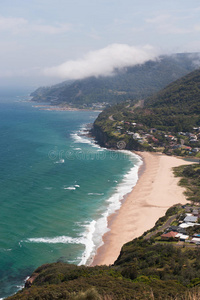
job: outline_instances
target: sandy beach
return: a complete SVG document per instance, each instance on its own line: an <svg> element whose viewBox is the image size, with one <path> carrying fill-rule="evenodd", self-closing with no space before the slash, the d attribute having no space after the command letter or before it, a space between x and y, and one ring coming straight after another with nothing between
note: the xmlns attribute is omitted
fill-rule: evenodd
<svg viewBox="0 0 200 300"><path fill-rule="evenodd" d="M128 194L119 211L109 217L108 224L110 231L103 236L104 245L99 248L91 266L98 265L109 265L114 263L118 256L123 245L127 242L143 234L147 230L153 227L156 221L165 214L166 210L173 205L178 203L185 204L187 200L183 194L184 190L185 189L177 185L180 178L175 178L172 171L172 168L180 165L189 164L189 163L179 158L160 154L144 152L137 152L143 158L144 164L141 168L138 182L130 194Z"/></svg>

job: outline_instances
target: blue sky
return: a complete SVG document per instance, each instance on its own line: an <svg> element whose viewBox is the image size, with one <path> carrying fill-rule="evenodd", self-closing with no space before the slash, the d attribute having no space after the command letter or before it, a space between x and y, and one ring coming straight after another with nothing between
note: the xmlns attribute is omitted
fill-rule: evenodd
<svg viewBox="0 0 200 300"><path fill-rule="evenodd" d="M200 52L200 1L194 0L112 0L48 0L0 0L0 85L23 85L38 86L62 81L69 78L79 78L86 76L103 74L105 66L106 74L111 73L114 67L126 66L128 58L132 64L145 62L148 58L153 59L160 53L191 52Z"/></svg>

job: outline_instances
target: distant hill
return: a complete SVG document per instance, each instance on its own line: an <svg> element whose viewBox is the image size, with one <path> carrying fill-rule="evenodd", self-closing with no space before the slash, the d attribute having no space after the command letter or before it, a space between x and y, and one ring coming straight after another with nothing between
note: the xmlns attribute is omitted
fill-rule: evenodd
<svg viewBox="0 0 200 300"><path fill-rule="evenodd" d="M100 145L109 148L119 148L121 140L127 149L155 151L157 149L166 153L173 153L177 155L198 155L200 158L200 68L190 73L170 84L162 90L152 96L147 98L143 101L137 103L129 101L114 105L104 110L95 121L93 127L93 134Z"/></svg>
<svg viewBox="0 0 200 300"><path fill-rule="evenodd" d="M142 65L138 65L134 67L129 67L122 70L116 70L116 76L98 77L91 77L80 80L63 82L63 83L49 87L41 87L31 94L33 101L40 102L46 102L54 105L63 104L67 104L78 107L90 107L95 103L102 103L105 105L118 103L130 99L135 101L149 97L170 83L197 68L200 55L198 54L176 54L168 56L162 56L156 61L149 61Z"/></svg>

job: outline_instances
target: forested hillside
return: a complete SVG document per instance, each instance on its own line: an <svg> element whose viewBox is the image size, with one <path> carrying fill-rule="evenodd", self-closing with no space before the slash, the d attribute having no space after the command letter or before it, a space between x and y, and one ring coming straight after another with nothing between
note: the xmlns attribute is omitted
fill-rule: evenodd
<svg viewBox="0 0 200 300"><path fill-rule="evenodd" d="M175 54L170 56L161 56L155 61L149 61L142 65L131 67L116 71L114 76L100 77L97 78L93 77L88 78L71 82L66 82L50 87L39 88L34 92L32 93L33 101L40 102L46 102L55 105L65 104L81 108L94 107L97 102L99 106L105 107L109 104L113 104L128 100L136 101L147 97L162 89L168 84L188 73L198 67L199 54Z"/></svg>
<svg viewBox="0 0 200 300"><path fill-rule="evenodd" d="M100 144L109 147L113 147L117 148L117 144L120 140L124 141L127 149L142 150L142 149L154 151L157 150L182 155L198 155L200 147L200 70L198 69L172 83L162 90L153 96L145 99L145 101L140 101L136 104L133 102L127 101L104 110L98 117L94 124L93 133Z"/></svg>
<svg viewBox="0 0 200 300"><path fill-rule="evenodd" d="M200 70L197 70L174 82L165 88L154 96L145 100L145 109L138 109L136 115L136 119L140 122L144 122L147 126L156 127L177 132L178 131L191 131L194 126L200 126Z"/></svg>

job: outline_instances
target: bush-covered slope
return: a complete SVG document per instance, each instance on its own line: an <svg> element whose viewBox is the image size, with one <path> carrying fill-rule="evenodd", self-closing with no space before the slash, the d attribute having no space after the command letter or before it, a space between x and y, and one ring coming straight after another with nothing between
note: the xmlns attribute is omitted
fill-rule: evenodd
<svg viewBox="0 0 200 300"><path fill-rule="evenodd" d="M101 297L100 299L167 299L174 299L177 294L179 300L191 288L200 284L200 264L199 259L200 251L198 248L194 249L185 249L164 244L156 244L152 241L141 238L133 241L123 246L120 256L114 265L109 267L104 266L96 267L79 267L62 263L58 263L45 265L37 269L33 275L37 276L31 287L27 287L13 296L8 298L9 300L30 299L38 300L42 299L76 299L75 296L80 292L84 292L94 288ZM95 298L79 298L82 299L97 299Z"/></svg>
<svg viewBox="0 0 200 300"><path fill-rule="evenodd" d="M164 216L158 220L154 228L150 231L152 236L148 238L148 233L124 245L118 258L113 266L99 266L93 267L79 266L58 262L60 263L47 264L42 266L35 270L30 279L28 280L25 289L6 299L10 300L28 300L80 299L104 300L127 299L171 299L181 300L198 299L200 292L200 262L199 258L200 252L200 247L183 247L176 244L174 247L173 243L158 243L156 238L158 229L173 215L182 214L183 209L179 204L169 209Z"/></svg>
<svg viewBox="0 0 200 300"><path fill-rule="evenodd" d="M138 113L138 120L145 121L145 123L153 127L158 126L163 126L168 127L173 130L180 131L189 131L195 126L200 126L200 70L196 70L171 84L164 89L153 97L146 100L146 112L140 110ZM141 114L141 119L139 115L139 114Z"/></svg>
<svg viewBox="0 0 200 300"><path fill-rule="evenodd" d="M198 164L194 165L182 166L175 168L175 175L179 177L182 177L179 184L187 189L185 193L185 196L186 194L188 200L194 203L200 204L200 164Z"/></svg>

